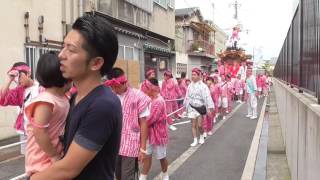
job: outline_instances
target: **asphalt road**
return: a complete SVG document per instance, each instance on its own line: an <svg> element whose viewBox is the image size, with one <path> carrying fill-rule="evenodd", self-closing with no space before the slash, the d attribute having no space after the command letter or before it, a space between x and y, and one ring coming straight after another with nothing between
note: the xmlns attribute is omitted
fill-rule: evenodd
<svg viewBox="0 0 320 180"><path fill-rule="evenodd" d="M194 180L198 179L205 180L239 180L241 176L254 133L257 122L257 120L251 120L245 117L246 113L246 106L244 103L233 115L230 119L227 120L221 128L202 145L177 169L171 174L170 179L173 180ZM177 131L170 131L169 138L170 136L169 143L167 150L167 158L170 164L182 155L189 149L193 139L191 133L191 124L189 123L177 125ZM24 156L19 156L14 158L0 162L0 180L6 180L24 173ZM153 159L152 167L148 177L148 179L152 179L158 175L161 171L159 160ZM260 98L258 108L260 114L263 99ZM177 122L187 121L187 119L183 119ZM235 108L238 104L234 104Z"/></svg>

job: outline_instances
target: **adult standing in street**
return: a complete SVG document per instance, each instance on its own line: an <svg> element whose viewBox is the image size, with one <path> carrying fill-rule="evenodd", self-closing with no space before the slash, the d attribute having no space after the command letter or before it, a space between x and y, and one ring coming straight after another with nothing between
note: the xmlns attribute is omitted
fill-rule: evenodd
<svg viewBox="0 0 320 180"><path fill-rule="evenodd" d="M22 62L16 62L11 68L8 72L8 79L6 84L2 88L0 94L0 106L15 106L19 107L19 111L14 127L20 136L20 141L23 141L27 139L26 132L27 118L24 112L24 109L27 104L31 102L31 100L38 96L40 90L38 82L33 80L31 76L31 69L26 63ZM20 149L21 154L25 154L25 144L21 144L21 151ZM9 88L16 79L17 86L12 89Z"/></svg>
<svg viewBox="0 0 320 180"><path fill-rule="evenodd" d="M161 96L165 99L167 112L169 114L177 110L178 108L177 98L181 97L181 93L179 87L177 83L173 77L172 72L168 71L165 71L164 74L164 80L162 84L161 92ZM167 120L168 120L169 128L172 130L176 130L176 127L173 126L173 121L171 117L168 117ZM179 117L177 114L171 115L177 118L179 118Z"/></svg>
<svg viewBox="0 0 320 180"><path fill-rule="evenodd" d="M201 78L201 70L195 67L192 71L192 81L190 85L188 87L186 95L184 102L185 108L186 106L187 114L188 118L191 119L192 123L192 134L194 139L192 144L189 146L196 146L198 143L197 129L199 129L199 135L200 133L199 142L201 144L205 143L204 142L204 138L202 126L202 116L206 114L209 110L208 114L212 112L214 108L214 106L210 93L210 91L207 85L203 83L202 79Z"/></svg>
<svg viewBox="0 0 320 180"><path fill-rule="evenodd" d="M118 52L118 40L113 28L105 19L94 15L84 15L76 20L72 27L72 29L67 35L64 40L63 48L59 54L60 64L60 69L64 78L71 79L77 88L77 93L71 97L70 109L66 124L64 139L64 157L45 170L31 176L31 180L58 180L65 179L86 180L90 179L101 180L114 180L115 165L116 159L119 149L122 117L121 104L119 98L113 93L111 89L102 84L101 79L104 75L110 71L116 60Z"/></svg>
<svg viewBox="0 0 320 180"><path fill-rule="evenodd" d="M252 72L252 68L248 68L247 71L246 85L247 99L247 103L248 113L246 117L250 118L251 119L256 119L257 117L257 88L256 79L253 74Z"/></svg>
<svg viewBox="0 0 320 180"><path fill-rule="evenodd" d="M123 117L122 122L123 125L121 133L121 141L119 153L116 164L116 176L117 180L133 180L138 179L139 174L138 173L139 168L138 161L139 159L142 163L146 157L146 153L148 132L147 118L150 114L150 110L149 106L152 100L144 93L140 90L130 87L124 72L121 68L113 68L107 76L108 80L106 81L106 85L112 87L113 91L117 94L121 102L122 106Z"/></svg>

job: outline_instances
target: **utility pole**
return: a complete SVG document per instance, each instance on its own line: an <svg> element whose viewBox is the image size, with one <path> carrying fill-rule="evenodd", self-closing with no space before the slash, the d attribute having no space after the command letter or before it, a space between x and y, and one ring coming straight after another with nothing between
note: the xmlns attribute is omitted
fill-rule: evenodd
<svg viewBox="0 0 320 180"><path fill-rule="evenodd" d="M238 15L239 7L241 6L238 2L237 0L234 1L236 2L231 5L233 6L235 11L234 18L234 19L238 20Z"/></svg>
<svg viewBox="0 0 320 180"><path fill-rule="evenodd" d="M213 2L212 5L213 11L212 15L213 15L212 20L214 23L214 18L215 8L214 10L215 7Z"/></svg>

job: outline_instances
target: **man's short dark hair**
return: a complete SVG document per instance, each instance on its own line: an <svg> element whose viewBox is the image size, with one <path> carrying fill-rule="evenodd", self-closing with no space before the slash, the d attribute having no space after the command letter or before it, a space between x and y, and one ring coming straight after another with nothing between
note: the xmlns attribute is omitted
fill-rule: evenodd
<svg viewBox="0 0 320 180"><path fill-rule="evenodd" d="M149 82L154 85L157 86L159 86L158 80L156 78L153 78L149 79Z"/></svg>
<svg viewBox="0 0 320 180"><path fill-rule="evenodd" d="M104 63L101 69L100 68L100 73L102 76L108 73L112 68L116 60L118 53L118 41L117 36L111 24L105 19L96 15L87 14L79 18L73 23L72 29L78 31L82 35L86 42L83 44L83 48L88 52L89 59L100 56L104 59Z"/></svg>
<svg viewBox="0 0 320 180"><path fill-rule="evenodd" d="M108 72L107 77L110 81L110 79L117 78L125 74L123 70L120 68L116 67L112 69L111 69L109 73Z"/></svg>
<svg viewBox="0 0 320 180"><path fill-rule="evenodd" d="M60 70L60 63L58 57L58 55L54 52L50 52L40 56L37 66L36 74L36 78L41 86L46 87L44 88L57 87L63 87L68 81L62 76L62 72Z"/></svg>

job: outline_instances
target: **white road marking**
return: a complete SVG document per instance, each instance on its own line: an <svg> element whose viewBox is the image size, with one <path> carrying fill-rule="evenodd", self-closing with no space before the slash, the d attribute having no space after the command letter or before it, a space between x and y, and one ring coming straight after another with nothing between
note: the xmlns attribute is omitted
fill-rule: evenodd
<svg viewBox="0 0 320 180"><path fill-rule="evenodd" d="M198 146L188 148L185 152L180 155L177 159L170 164L168 168L168 172L169 176L173 174L188 158L198 150L201 145L196 145ZM234 110L230 113L227 116L225 120L221 120L215 127L215 129L213 133L216 133L219 128L231 117L243 104L238 104ZM160 173L153 179L156 180L161 180L161 173ZM210 138L210 136L208 136L206 140Z"/></svg>

